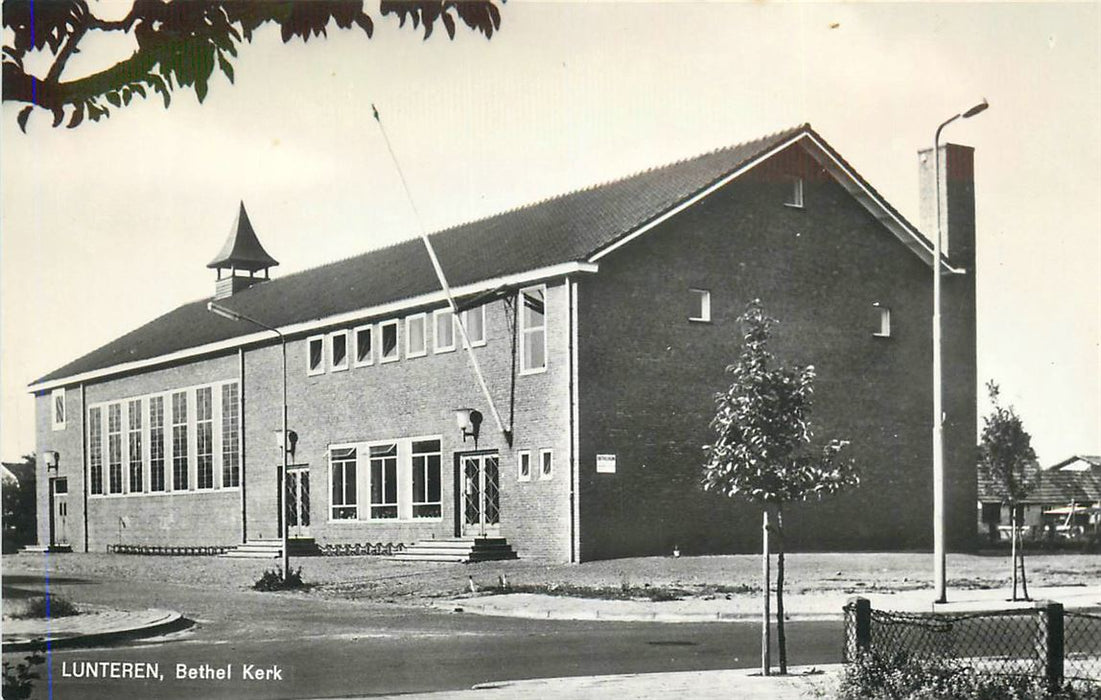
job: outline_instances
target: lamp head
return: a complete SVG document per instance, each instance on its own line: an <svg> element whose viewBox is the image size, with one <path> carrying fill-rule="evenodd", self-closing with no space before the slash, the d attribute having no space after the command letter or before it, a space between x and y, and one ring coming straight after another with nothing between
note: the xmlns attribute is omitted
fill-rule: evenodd
<svg viewBox="0 0 1101 700"><path fill-rule="evenodd" d="M970 118L980 113L990 107L985 97L982 102L965 111L962 115L963 118Z"/></svg>
<svg viewBox="0 0 1101 700"><path fill-rule="evenodd" d="M212 301L207 303L207 310L217 315L235 322L241 320L240 314L220 305L219 305Z"/></svg>

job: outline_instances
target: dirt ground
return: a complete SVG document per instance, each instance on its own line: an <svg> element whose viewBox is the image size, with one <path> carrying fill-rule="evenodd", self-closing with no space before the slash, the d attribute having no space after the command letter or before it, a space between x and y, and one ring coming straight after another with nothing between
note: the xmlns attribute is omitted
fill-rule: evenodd
<svg viewBox="0 0 1101 700"><path fill-rule="evenodd" d="M301 568L303 580L312 585L310 595L411 603L470 592L471 582L478 591L497 588L503 579L512 587L567 589L592 595L628 589L674 589L682 597L724 595L756 595L760 588L760 557L753 555L724 556L630 558L569 565L542 564L523 560L469 564L399 562L377 557L313 557L292 559L292 568ZM107 554L26 554L2 556L4 579L23 573L47 573L54 577L94 577L137 582L162 581L220 589L246 589L266 570L276 568L276 560L247 560L212 557L168 557ZM787 556L787 590L793 593L822 591L851 593L900 591L931 588L932 555L927 553L795 553ZM1094 585L1101 580L1101 555L1065 554L1035 554L1026 558L1030 586ZM1010 585L1009 557L954 554L948 557L949 586L963 589L992 588Z"/></svg>

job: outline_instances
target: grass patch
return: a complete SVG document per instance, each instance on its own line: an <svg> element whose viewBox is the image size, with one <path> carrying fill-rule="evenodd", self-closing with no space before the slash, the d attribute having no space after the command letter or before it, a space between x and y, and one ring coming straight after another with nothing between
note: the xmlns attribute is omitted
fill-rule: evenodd
<svg viewBox="0 0 1101 700"><path fill-rule="evenodd" d="M33 596L27 599L24 609L11 616L18 619L41 619L66 617L80 614L80 610L70 600L54 595L46 596Z"/></svg>

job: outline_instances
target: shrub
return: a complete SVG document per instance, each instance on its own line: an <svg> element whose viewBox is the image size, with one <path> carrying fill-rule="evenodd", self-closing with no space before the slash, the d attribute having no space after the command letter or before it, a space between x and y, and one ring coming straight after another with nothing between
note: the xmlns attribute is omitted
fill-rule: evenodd
<svg viewBox="0 0 1101 700"><path fill-rule="evenodd" d="M13 616L25 619L40 618L54 618L72 616L81 612L70 600L54 595L28 597L26 608L21 612Z"/></svg>
<svg viewBox="0 0 1101 700"><path fill-rule="evenodd" d="M268 592L273 591L306 589L309 586L303 582L301 575L301 567L296 570L291 570L285 581L282 573L279 569L267 570L253 585L253 589Z"/></svg>
<svg viewBox="0 0 1101 700"><path fill-rule="evenodd" d="M13 664L4 660L2 665L3 679L3 699L8 700L20 700L31 697L34 681L40 678L35 667L44 663L45 657L40 653L36 651L24 657L24 661Z"/></svg>
<svg viewBox="0 0 1101 700"><path fill-rule="evenodd" d="M985 673L969 667L956 668L934 661L918 659L901 652L889 653L870 652L862 655L855 661L846 665L838 696L844 700L946 700L956 698L968 698L972 700L1001 700L1009 697L1015 700L1101 700L1101 686L1067 684L1062 688L1051 692L1041 678Z"/></svg>

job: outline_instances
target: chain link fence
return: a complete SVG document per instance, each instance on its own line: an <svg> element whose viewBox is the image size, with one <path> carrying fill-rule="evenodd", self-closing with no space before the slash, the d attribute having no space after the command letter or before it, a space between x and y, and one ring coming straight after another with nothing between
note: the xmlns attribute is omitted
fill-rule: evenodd
<svg viewBox="0 0 1101 700"><path fill-rule="evenodd" d="M844 660L851 663L861 652L872 651L883 656L933 662L948 668L969 668L992 674L1039 678L1055 684L1063 680L1101 683L1101 615L1078 612L1064 612L1060 604L1039 605L1035 608L958 614L934 613L902 613L872 609L868 600L858 597L844 607L845 631Z"/></svg>

